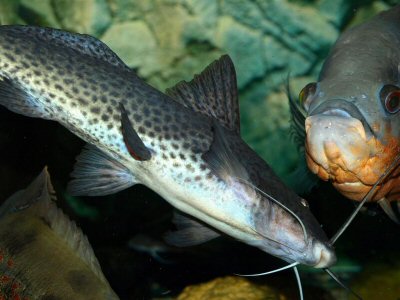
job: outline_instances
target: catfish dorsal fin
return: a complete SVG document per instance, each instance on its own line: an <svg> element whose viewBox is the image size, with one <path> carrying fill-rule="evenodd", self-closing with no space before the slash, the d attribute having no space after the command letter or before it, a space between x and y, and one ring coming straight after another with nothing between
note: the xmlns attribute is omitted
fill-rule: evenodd
<svg viewBox="0 0 400 300"><path fill-rule="evenodd" d="M101 281L107 282L101 270L99 263L87 238L77 226L74 222L69 219L56 205L54 201L56 197L50 180L50 176L46 166L41 173L36 178L26 189L18 191L5 201L5 202L0 208L0 217L9 214L25 210L31 214L40 218L46 223L57 236L64 240L73 251L77 255L85 262L98 277Z"/></svg>
<svg viewBox="0 0 400 300"><path fill-rule="evenodd" d="M238 95L235 69L232 61L228 55L224 55L220 58L213 62L198 75L197 74L191 82L182 81L171 88L166 90L166 94L186 107L190 108L197 112L216 118L223 126L240 134L240 121Z"/></svg>

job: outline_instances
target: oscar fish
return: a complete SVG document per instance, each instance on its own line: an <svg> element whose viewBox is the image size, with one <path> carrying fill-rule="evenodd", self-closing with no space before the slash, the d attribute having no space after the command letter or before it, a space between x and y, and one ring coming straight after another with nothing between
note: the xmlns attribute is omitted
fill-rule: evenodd
<svg viewBox="0 0 400 300"><path fill-rule="evenodd" d="M144 82L103 43L93 37L53 29L28 26L0 26L0 104L12 111L23 115L57 121L88 143L77 160L68 189L74 195L105 195L114 193L140 183L155 191L182 213L174 218L179 230L166 236L170 243L179 246L195 245L212 239L223 233L291 263L295 262L321 268L330 267L336 259L334 250L308 206L307 202L285 186L272 170L240 137L240 122L235 70L232 61L225 55L210 65L190 82L182 82L163 93Z"/></svg>
<svg viewBox="0 0 400 300"><path fill-rule="evenodd" d="M400 81L399 77L400 55L400 5L379 14L366 22L345 31L336 42L324 63L317 82L306 85L300 93L299 100L301 105L291 102L291 108L299 134L305 142L306 161L310 170L324 180L330 180L338 191L351 200L360 201L400 152ZM388 201L400 201L400 169L396 168L377 189L376 194L369 200L374 202L378 201L386 211L391 210Z"/></svg>
<svg viewBox="0 0 400 300"><path fill-rule="evenodd" d="M33 182L26 188L15 193L0 206L0 299L19 299L23 300L44 299L72 299L115 300L119 299L108 283L102 272L98 261L86 237L82 232L55 204L55 196L46 167Z"/></svg>

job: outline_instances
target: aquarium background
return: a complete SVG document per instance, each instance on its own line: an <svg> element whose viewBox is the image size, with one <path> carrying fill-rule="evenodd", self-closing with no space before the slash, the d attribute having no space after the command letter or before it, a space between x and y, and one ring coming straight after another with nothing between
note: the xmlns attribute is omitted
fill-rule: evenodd
<svg viewBox="0 0 400 300"><path fill-rule="evenodd" d="M291 90L295 96L307 82L316 81L322 63L332 45L343 30L368 18L398 2L394 1L304 0L98 0L0 0L0 24L28 24L52 27L95 36L103 41L146 81L162 91L182 80L189 80L215 59L226 53L230 55L236 67L240 100L242 135L245 141L269 163L282 179L310 200L312 210L330 237L354 208L354 204L340 196L328 183L319 183L313 190L307 190L297 170L304 163L297 147L290 134L290 117L285 85L289 76ZM48 165L59 198L58 205L77 222L88 236L101 263L106 276L121 299L224 299L297 299L298 293L293 273L288 271L266 277L247 279L224 277L239 273L256 273L282 266L283 262L252 248L225 238L187 249L168 249L161 255L167 261L159 262L150 255L153 249L163 243L163 234L174 227L171 223L172 208L163 200L145 187L137 186L108 197L72 197L64 192L76 157L85 143L54 122L32 119L14 114L0 107L0 202L12 193L25 186L37 175L44 165ZM400 299L399 227L373 206L369 206L357 218L346 234L337 242L338 260L337 266L332 268L348 284L367 299ZM321 271L302 267L301 274L304 285L306 299L347 299L347 294ZM148 239L142 239L146 253L129 248L129 240L141 233ZM216 280L207 285L188 289L178 297L185 287Z"/></svg>

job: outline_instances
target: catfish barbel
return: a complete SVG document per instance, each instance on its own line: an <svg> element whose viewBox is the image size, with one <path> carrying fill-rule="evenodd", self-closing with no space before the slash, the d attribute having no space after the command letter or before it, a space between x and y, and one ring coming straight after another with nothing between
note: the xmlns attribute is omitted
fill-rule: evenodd
<svg viewBox="0 0 400 300"><path fill-rule="evenodd" d="M25 26L1 26L0 31L0 103L15 113L57 121L89 144L78 157L69 189L74 195L103 195L115 193L139 183L151 188L184 214L176 217L175 221L179 230L169 235L168 240L175 245L193 245L207 241L223 233L291 263L296 262L319 268L330 267L336 260L334 251L322 229L310 211L306 202L285 186L263 160L243 142L240 136L238 101L235 70L229 56L224 56L210 65L190 82L181 82L165 94L153 88L140 79L103 43L92 37L53 29Z"/></svg>

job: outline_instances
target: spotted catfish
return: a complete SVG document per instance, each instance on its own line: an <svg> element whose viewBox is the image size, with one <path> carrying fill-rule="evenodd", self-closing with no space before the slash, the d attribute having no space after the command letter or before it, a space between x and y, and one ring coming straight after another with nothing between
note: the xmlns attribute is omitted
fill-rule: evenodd
<svg viewBox="0 0 400 300"><path fill-rule="evenodd" d="M25 189L17 192L4 202L0 207L0 299L76 299L115 300L119 299L110 287L101 270L99 264L87 239L76 225L57 208L53 200L55 196L46 167L37 178Z"/></svg>
<svg viewBox="0 0 400 300"><path fill-rule="evenodd" d="M400 5L378 15L366 22L344 32L333 47L324 64L317 83L309 83L300 94L300 101L305 112L304 116L296 107L292 105L296 122L304 133L307 163L311 171L324 180L331 180L334 186L344 195L353 200L360 201L400 151L400 81L399 77L400 55ZM386 200L400 200L399 169L397 169L384 181L382 186L371 200L378 201L388 208Z"/></svg>
<svg viewBox="0 0 400 300"><path fill-rule="evenodd" d="M234 67L228 56L224 56L212 64L190 82L183 82L172 88L165 94L153 88L140 79L104 44L92 37L52 29L18 26L2 26L0 30L0 103L12 111L29 116L55 120L86 141L88 145L78 159L68 191L78 195L104 195L114 193L139 183L151 188L184 214L175 218L179 230L167 236L170 242L179 245L192 245L212 239L222 232L237 239L290 262L297 262L317 267L327 267L335 262L335 254L324 233L307 206L306 202L285 186L261 158L246 145L240 137L237 91Z"/></svg>

